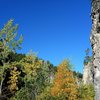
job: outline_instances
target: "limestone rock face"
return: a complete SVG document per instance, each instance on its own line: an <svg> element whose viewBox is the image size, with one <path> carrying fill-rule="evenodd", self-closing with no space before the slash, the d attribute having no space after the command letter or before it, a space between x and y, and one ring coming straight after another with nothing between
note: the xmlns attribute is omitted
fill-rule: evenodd
<svg viewBox="0 0 100 100"><path fill-rule="evenodd" d="M93 63L92 61L93 67L93 77L95 92L95 100L100 100L100 0L92 0L92 15L91 13L92 17L92 30L90 39L92 48L93 58Z"/></svg>
<svg viewBox="0 0 100 100"><path fill-rule="evenodd" d="M92 62L87 62L89 63L85 64L84 65L83 78L83 83L85 84L89 84L93 83L93 73L92 75L93 71L92 67L93 68L92 66Z"/></svg>

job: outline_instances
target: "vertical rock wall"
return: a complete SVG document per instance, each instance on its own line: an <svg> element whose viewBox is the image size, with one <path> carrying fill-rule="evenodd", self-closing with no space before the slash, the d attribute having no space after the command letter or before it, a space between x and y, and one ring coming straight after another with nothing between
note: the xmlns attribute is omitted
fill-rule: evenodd
<svg viewBox="0 0 100 100"><path fill-rule="evenodd" d="M91 37L90 37L92 49L93 57L93 63L92 61L93 67L93 77L95 92L95 100L100 100L100 0L92 0L92 14L91 12L92 20L92 26Z"/></svg>
<svg viewBox="0 0 100 100"><path fill-rule="evenodd" d="M84 65L83 78L83 83L85 84L89 84L93 83L93 79L92 72L93 71L92 68L92 62L87 62L89 63L85 64Z"/></svg>

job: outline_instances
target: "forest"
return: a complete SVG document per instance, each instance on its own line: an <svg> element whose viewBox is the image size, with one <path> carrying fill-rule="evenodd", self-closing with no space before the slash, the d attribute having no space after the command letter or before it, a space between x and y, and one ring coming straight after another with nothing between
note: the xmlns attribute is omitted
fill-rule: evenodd
<svg viewBox="0 0 100 100"><path fill-rule="evenodd" d="M14 20L9 20L3 27L0 31L0 100L94 100L94 91L93 84L83 84L82 77L83 76L80 72L76 72L73 68L71 62L67 59L63 60L58 66L54 66L50 61L46 61L41 58L38 57L35 53L31 51L26 54L18 53L17 54L17 50L19 50L22 48L23 38L25 38L21 35L18 39L18 25L16 24L14 24ZM85 59L85 63L89 62L87 61L89 60Z"/></svg>

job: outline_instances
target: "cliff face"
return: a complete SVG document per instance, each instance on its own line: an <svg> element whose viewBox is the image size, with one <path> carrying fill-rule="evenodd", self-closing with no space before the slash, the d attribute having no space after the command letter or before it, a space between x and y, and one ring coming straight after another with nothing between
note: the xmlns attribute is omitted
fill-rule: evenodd
<svg viewBox="0 0 100 100"><path fill-rule="evenodd" d="M93 69L93 77L95 92L95 100L100 100L100 0L92 0L92 15L91 13L92 17L92 28L91 37L90 37L92 49L93 57L93 63L92 61Z"/></svg>
<svg viewBox="0 0 100 100"><path fill-rule="evenodd" d="M83 78L83 83L85 84L89 84L93 83L93 76L92 72L93 74L92 66L92 62L87 62L89 63L85 64L84 65Z"/></svg>

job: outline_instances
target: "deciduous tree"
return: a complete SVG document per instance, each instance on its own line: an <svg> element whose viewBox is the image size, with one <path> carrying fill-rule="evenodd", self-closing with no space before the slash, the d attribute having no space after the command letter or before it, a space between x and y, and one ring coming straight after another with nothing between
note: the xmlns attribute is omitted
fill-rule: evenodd
<svg viewBox="0 0 100 100"><path fill-rule="evenodd" d="M7 68L11 67L9 65L9 60L7 60L8 56L10 52L14 52L17 50L15 49L20 49L21 47L22 39L22 35L18 40L16 39L17 33L18 25L13 25L13 20L9 20L11 21L8 21L8 23L4 25L4 28L0 30L0 60L2 64L1 63L0 70L0 95L2 95L2 90L3 82L5 78L6 72L5 72Z"/></svg>
<svg viewBox="0 0 100 100"><path fill-rule="evenodd" d="M8 87L11 93L15 93L18 89L18 84L17 86L18 82L18 78L20 74L20 73L17 69L16 65L14 64L13 63L11 70L10 69L10 74L9 81L7 83L9 84Z"/></svg>
<svg viewBox="0 0 100 100"><path fill-rule="evenodd" d="M52 89L51 87L51 92L52 96L56 96L60 98L60 99L56 99L59 100L60 100L62 98L63 100L67 100L65 99L70 100L77 100L77 96L78 94L77 87L78 89L76 81L73 75L73 73L69 68L69 62L66 60L65 60L58 66L57 71L57 72L54 82Z"/></svg>

